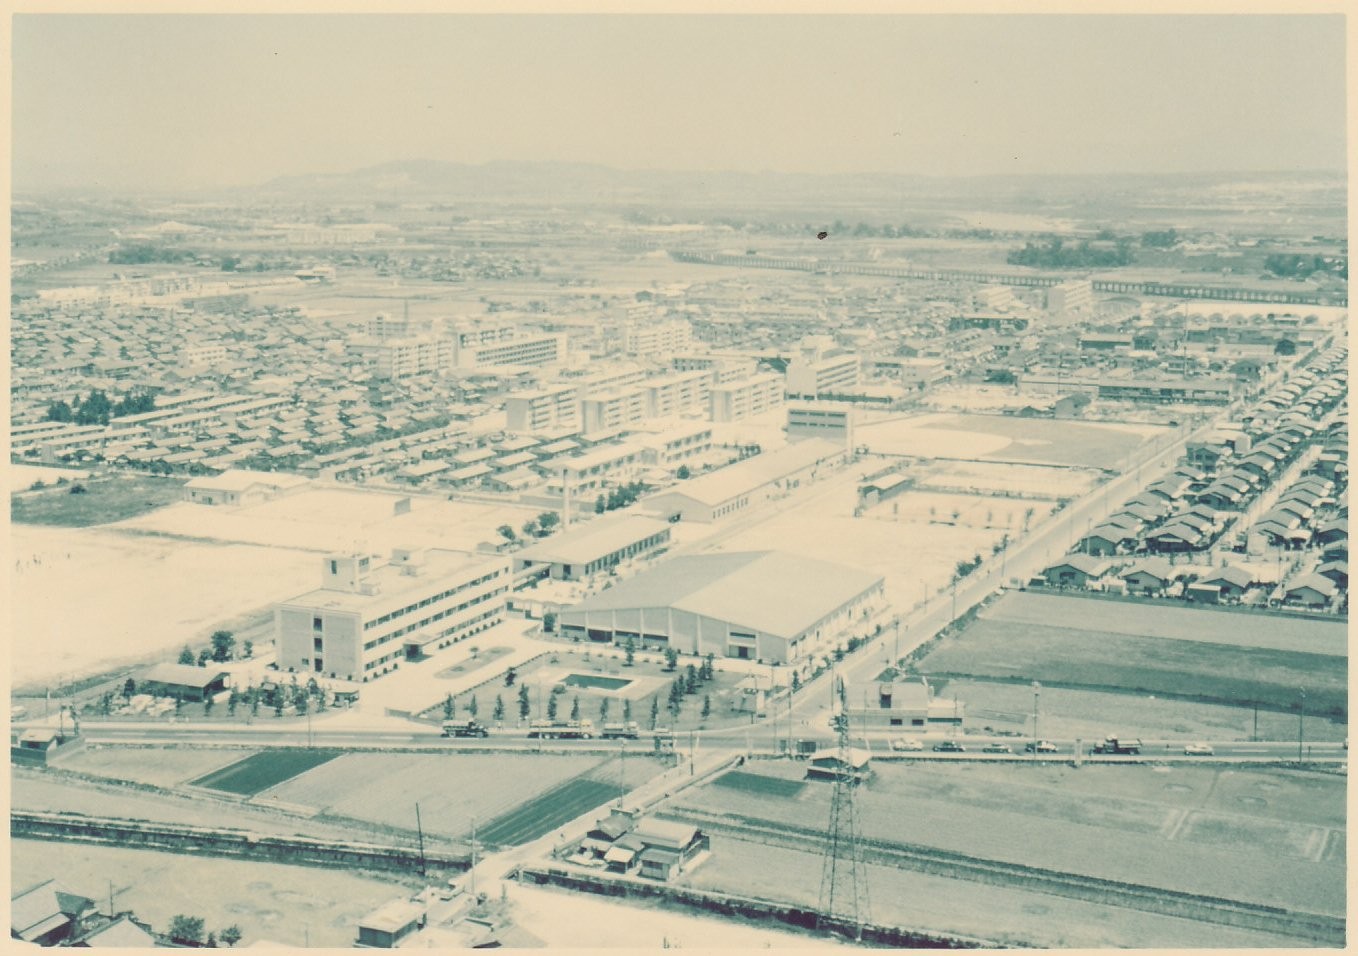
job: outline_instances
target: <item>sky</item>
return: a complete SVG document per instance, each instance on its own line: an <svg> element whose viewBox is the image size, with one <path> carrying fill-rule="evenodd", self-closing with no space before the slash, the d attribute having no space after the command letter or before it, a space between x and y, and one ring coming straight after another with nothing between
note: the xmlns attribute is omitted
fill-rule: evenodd
<svg viewBox="0 0 1358 956"><path fill-rule="evenodd" d="M139 15L16 15L13 22L12 169L16 191L75 185L193 187L250 185L284 175L343 172L397 160L590 162L628 169L950 175L1204 172L1345 168L1344 24L1339 16L955 16Z"/></svg>

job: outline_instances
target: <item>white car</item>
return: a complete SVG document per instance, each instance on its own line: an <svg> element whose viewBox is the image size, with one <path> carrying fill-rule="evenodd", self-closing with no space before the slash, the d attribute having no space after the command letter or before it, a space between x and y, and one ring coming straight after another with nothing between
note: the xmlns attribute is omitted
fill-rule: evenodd
<svg viewBox="0 0 1358 956"><path fill-rule="evenodd" d="M1204 743L1192 743L1184 746L1184 754L1191 756L1211 756L1215 753L1213 747Z"/></svg>
<svg viewBox="0 0 1358 956"><path fill-rule="evenodd" d="M916 738L899 738L891 742L891 749L898 751L923 751L925 748L923 742Z"/></svg>

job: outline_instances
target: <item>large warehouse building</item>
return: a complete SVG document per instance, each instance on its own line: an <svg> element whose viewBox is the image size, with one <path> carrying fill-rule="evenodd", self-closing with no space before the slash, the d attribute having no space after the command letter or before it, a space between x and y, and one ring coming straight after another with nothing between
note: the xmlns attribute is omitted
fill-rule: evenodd
<svg viewBox="0 0 1358 956"><path fill-rule="evenodd" d="M648 510L664 518L709 523L759 505L838 469L846 459L847 451L845 445L814 438L796 442L776 451L763 453L698 477L677 482L672 487L645 498L643 504Z"/></svg>
<svg viewBox="0 0 1358 956"><path fill-rule="evenodd" d="M757 660L768 663L793 663L834 645L857 624L862 623L884 602L884 578L873 572L773 551L678 556L560 612L562 635L599 642L625 643L630 637L638 646L653 649L671 647L681 653Z"/></svg>

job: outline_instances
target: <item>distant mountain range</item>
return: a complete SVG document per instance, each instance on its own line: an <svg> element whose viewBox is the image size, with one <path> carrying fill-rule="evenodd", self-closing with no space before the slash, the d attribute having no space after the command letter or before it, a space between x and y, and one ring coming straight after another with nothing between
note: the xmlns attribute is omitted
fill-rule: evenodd
<svg viewBox="0 0 1358 956"><path fill-rule="evenodd" d="M500 161L476 165L432 160L413 160L388 163L344 173L285 176L242 191L264 197L307 199L412 201L527 200L573 203L610 202L748 203L881 201L885 197L915 201L965 198L1023 204L1025 196L1062 204L1100 198L1210 192L1218 200L1237 186L1253 194L1295 189L1335 191L1341 195L1346 185L1343 172L1319 171L1031 176L935 177L886 174L801 174L770 172L623 170L599 164L518 161Z"/></svg>

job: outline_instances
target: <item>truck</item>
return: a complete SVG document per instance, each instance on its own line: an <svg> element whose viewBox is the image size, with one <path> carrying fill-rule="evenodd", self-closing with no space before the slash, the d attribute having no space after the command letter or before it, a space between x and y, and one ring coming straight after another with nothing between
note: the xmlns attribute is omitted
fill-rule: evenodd
<svg viewBox="0 0 1358 956"><path fill-rule="evenodd" d="M1111 735L1102 742L1095 745L1092 753L1099 754L1132 755L1139 755L1142 745L1140 739L1126 739Z"/></svg>
<svg viewBox="0 0 1358 956"><path fill-rule="evenodd" d="M639 724L633 721L624 723L609 723L604 725L600 734L601 738L608 739L637 739L639 735Z"/></svg>
<svg viewBox="0 0 1358 956"><path fill-rule="evenodd" d="M442 724L442 737L470 738L478 737L483 738L488 736L488 729L474 720L448 721Z"/></svg>
<svg viewBox="0 0 1358 956"><path fill-rule="evenodd" d="M555 739L591 739L594 735L593 723L587 719L580 721L536 721L531 723L528 738Z"/></svg>

